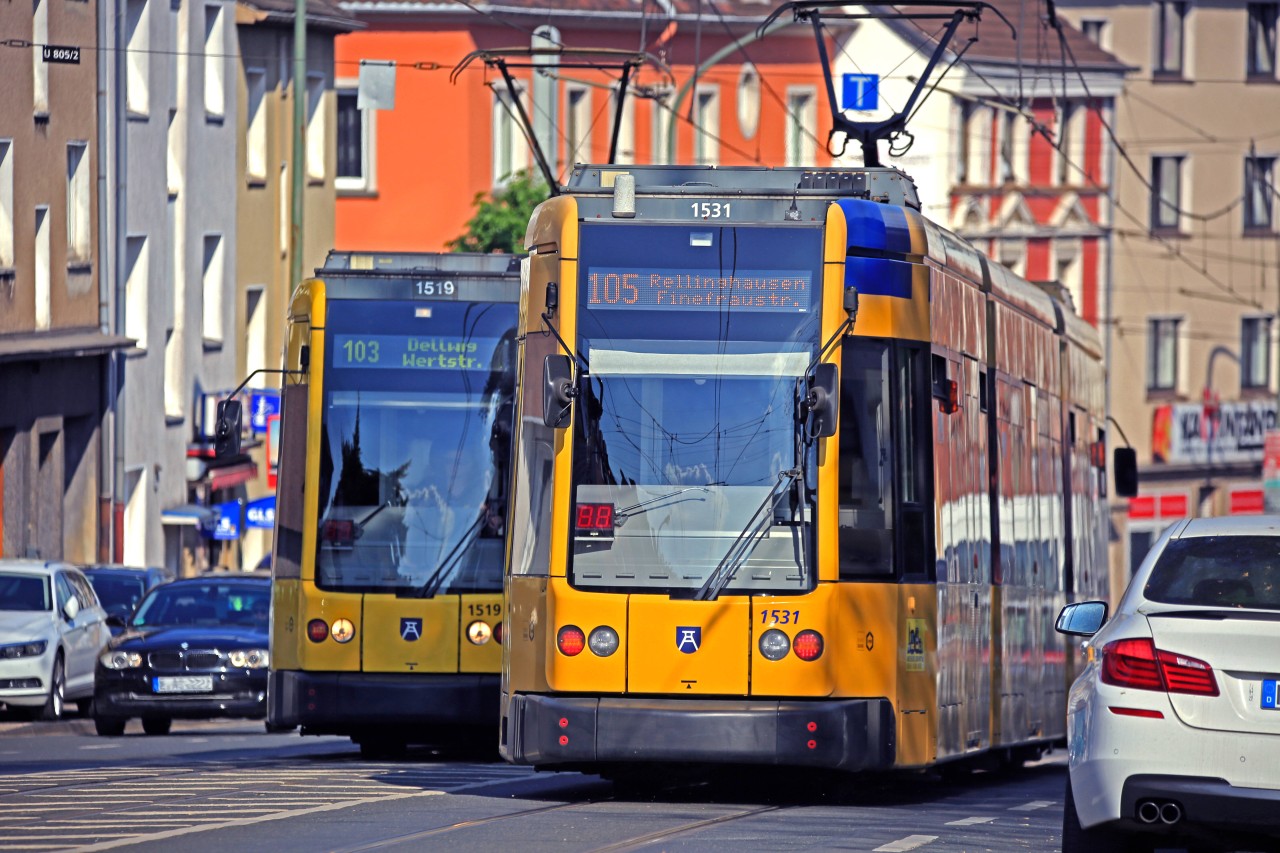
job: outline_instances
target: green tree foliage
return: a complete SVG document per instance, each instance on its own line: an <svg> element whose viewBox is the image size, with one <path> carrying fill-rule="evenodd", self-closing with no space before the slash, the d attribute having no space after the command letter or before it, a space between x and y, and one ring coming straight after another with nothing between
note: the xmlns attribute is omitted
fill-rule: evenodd
<svg viewBox="0 0 1280 853"><path fill-rule="evenodd" d="M494 191L491 196L478 192L473 202L476 212L467 223L467 233L447 243L448 248L453 252L519 253L524 251L523 243L526 230L533 209L548 197L547 187L540 181L534 180L528 172L518 172L509 179L506 185Z"/></svg>

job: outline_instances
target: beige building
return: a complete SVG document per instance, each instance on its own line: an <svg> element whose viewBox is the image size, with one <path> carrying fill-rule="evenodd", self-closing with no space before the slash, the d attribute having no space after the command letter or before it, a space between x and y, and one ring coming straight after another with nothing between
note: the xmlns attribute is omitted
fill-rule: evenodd
<svg viewBox="0 0 1280 853"><path fill-rule="evenodd" d="M114 355L130 342L104 333L108 320L100 311L98 244L96 50L96 2L67 3L37 0L32 4L5 4L0 10L0 31L34 46L0 49L0 80L4 80L0 108L0 556L97 561L112 533L110 515L100 510L99 500L108 487L110 448L103 445L104 424L115 390L109 383Z"/></svg>
<svg viewBox="0 0 1280 853"><path fill-rule="evenodd" d="M307 78L304 86L295 88L293 78L293 0L246 0L237 4L236 18L240 48L237 89L239 124L237 154L238 196L237 200L236 325L243 331L238 373L242 378L259 369L278 369L282 366L286 311L295 283L290 280L290 221L293 95L298 90L305 96L304 211L303 272L309 276L334 246L336 147L336 99L334 87L334 37L358 26L334 1L308 0ZM271 550L271 528L255 526L266 519L256 510L245 519L250 526L241 539L240 565L249 569ZM266 432L253 429L264 444L253 451L259 474L245 486L247 502L254 503L273 494L265 452ZM250 400L259 401L271 395L251 393L281 388L280 374L260 374L249 381Z"/></svg>
<svg viewBox="0 0 1280 853"><path fill-rule="evenodd" d="M1059 0L1057 11L1134 69L1116 106L1113 125L1121 148L1114 170L1115 220L1110 321L1105 329L1111 368L1110 411L1139 454L1141 497L1112 506L1117 537L1112 561L1116 579L1127 579L1162 529L1177 517L1262 512L1264 505L1262 479L1264 431L1275 427L1277 378L1276 316L1280 306L1280 235L1276 228L1276 165L1280 150L1280 79L1277 75L1277 3Z"/></svg>

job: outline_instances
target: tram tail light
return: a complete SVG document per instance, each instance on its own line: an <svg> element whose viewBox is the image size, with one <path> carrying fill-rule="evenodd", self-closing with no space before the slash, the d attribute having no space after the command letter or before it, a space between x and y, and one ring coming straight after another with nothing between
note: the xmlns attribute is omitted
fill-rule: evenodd
<svg viewBox="0 0 1280 853"><path fill-rule="evenodd" d="M329 626L323 619L311 619L307 625L307 636L312 642L319 643L328 638L329 634Z"/></svg>
<svg viewBox="0 0 1280 853"><path fill-rule="evenodd" d="M824 648L824 642L822 636L819 632L810 629L799 632L795 637L792 645L794 653L802 660L811 661L818 659L822 655Z"/></svg>
<svg viewBox="0 0 1280 853"><path fill-rule="evenodd" d="M498 621L493 629L493 638L496 643L499 644L503 643L505 633L504 628L504 623Z"/></svg>
<svg viewBox="0 0 1280 853"><path fill-rule="evenodd" d="M581 629L573 625L566 625L561 628L557 634L557 645L560 652L566 656L572 657L581 653L586 645L586 637Z"/></svg>

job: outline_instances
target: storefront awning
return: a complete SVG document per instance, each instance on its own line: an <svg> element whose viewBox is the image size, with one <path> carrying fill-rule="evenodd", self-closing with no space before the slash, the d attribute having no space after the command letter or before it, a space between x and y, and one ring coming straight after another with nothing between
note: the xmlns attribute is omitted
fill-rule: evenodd
<svg viewBox="0 0 1280 853"><path fill-rule="evenodd" d="M257 467L256 463L249 461L216 468L209 468L207 472L210 488L214 491L231 488L243 484L257 477Z"/></svg>
<svg viewBox="0 0 1280 853"><path fill-rule="evenodd" d="M161 516L162 524L172 526L207 526L212 524L216 516L216 512L210 508L195 504L185 504L163 510Z"/></svg>

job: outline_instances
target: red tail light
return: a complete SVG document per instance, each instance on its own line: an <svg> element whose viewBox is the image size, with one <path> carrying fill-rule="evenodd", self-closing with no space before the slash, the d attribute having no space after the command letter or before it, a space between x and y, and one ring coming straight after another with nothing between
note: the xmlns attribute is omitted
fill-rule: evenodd
<svg viewBox="0 0 1280 853"><path fill-rule="evenodd" d="M494 627L493 634L494 641L499 644L503 643L504 633L504 626L502 622L498 622Z"/></svg>
<svg viewBox="0 0 1280 853"><path fill-rule="evenodd" d="M560 629L557 635L557 645L561 653L570 657L575 656L582 652L585 647L586 639L584 632L576 626L566 625Z"/></svg>
<svg viewBox="0 0 1280 853"><path fill-rule="evenodd" d="M1132 638L1109 643L1103 649L1101 680L1105 683L1129 688L1208 696L1220 695L1211 667L1203 661L1180 654L1157 649L1150 638Z"/></svg>
<svg viewBox="0 0 1280 853"><path fill-rule="evenodd" d="M326 622L321 619L313 619L308 622L307 627L307 633L308 637L312 642L319 643L324 641L329 636L329 627Z"/></svg>
<svg viewBox="0 0 1280 853"><path fill-rule="evenodd" d="M815 630L805 630L798 633L793 640L792 648L797 657L806 661L812 661L817 659L823 654L824 642L822 636Z"/></svg>

